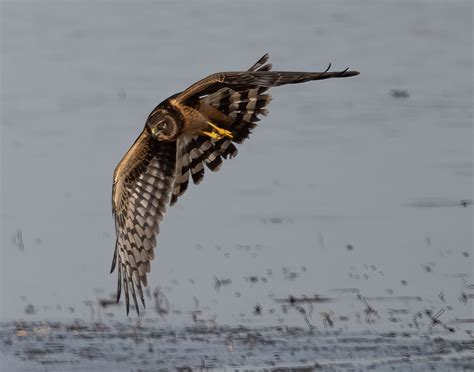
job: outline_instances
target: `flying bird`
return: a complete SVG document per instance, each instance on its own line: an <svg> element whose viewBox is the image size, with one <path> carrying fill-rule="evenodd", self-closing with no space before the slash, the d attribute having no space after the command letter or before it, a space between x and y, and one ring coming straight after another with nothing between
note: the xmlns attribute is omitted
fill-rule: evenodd
<svg viewBox="0 0 474 372"><path fill-rule="evenodd" d="M267 92L269 88L289 84L294 84L323 79L351 77L360 74L356 71L329 72L330 66L323 72L272 71L267 53L247 71L215 73L197 82L181 92L171 96L158 105L148 116L144 128L134 143L116 167L113 178L112 197L112 206L115 219L116 242L111 271L118 270L117 303L124 290L127 314L130 306L130 293L139 314L138 296L145 307L143 288L147 286L147 275L150 271L150 263L154 258L154 250L161 220L168 204L173 205L186 190L191 177L194 184L199 184L204 177L205 167L214 172L220 168L224 159L236 157L237 153L236 145L248 138L262 116L266 115L271 96Z"/></svg>

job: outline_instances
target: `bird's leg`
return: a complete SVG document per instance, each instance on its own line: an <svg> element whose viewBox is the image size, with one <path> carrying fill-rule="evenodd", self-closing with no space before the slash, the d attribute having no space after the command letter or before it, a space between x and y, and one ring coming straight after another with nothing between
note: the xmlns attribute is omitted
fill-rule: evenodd
<svg viewBox="0 0 474 372"><path fill-rule="evenodd" d="M232 132L225 129L221 128L209 121L207 121L207 124L213 129L210 131L202 131L201 133L210 137L214 139L220 139L224 137L233 138L233 136Z"/></svg>

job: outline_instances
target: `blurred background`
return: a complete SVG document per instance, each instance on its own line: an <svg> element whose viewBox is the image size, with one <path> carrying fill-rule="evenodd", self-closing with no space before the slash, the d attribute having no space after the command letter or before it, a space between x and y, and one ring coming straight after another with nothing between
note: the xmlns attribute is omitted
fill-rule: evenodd
<svg viewBox="0 0 474 372"><path fill-rule="evenodd" d="M450 349L445 360L460 359L466 347L472 347L472 303L474 296L472 273L473 107L473 10L471 1L334 1L299 1L221 2L207 1L188 3L145 1L1 2L1 275L0 309L5 365L19 369L16 358L37 362L66 353L68 346L31 357L25 345L44 348L44 340L19 342L47 323L47 337L65 331L48 323L93 325L111 324L152 329L182 331L183 327L250 327L257 330L293 327L311 332L304 343L319 344L322 332L364 335L393 334L402 345L404 332L419 337L433 335L465 346ZM111 207L112 171L141 131L149 112L161 101L214 71L245 70L268 51L275 70L321 71L331 62L333 70L351 68L361 72L360 76L273 89L269 114L240 148L238 158L226 161L218 173L208 172L200 186L191 186L164 218L150 277L146 311L138 318L135 313L126 318L124 304L111 305L116 289L116 273L109 275L115 239ZM270 348L243 359L218 340L202 348L207 356L216 351L213 361L179 347L168 354L169 366L255 366L316 362L316 349L302 357L289 354L276 360ZM121 366L127 370L138 368L143 358L137 357ZM105 356L88 359L93 366L112 363ZM361 364L385 353L359 356ZM334 364L342 354L323 356ZM59 368L72 368L67 358Z"/></svg>

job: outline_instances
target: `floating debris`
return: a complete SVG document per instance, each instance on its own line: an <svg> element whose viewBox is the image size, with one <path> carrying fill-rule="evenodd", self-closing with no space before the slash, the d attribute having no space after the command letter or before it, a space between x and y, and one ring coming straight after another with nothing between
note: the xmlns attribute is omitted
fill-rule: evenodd
<svg viewBox="0 0 474 372"><path fill-rule="evenodd" d="M393 89L392 89L390 94L391 94L392 97L397 98L409 98L409 94L407 90Z"/></svg>
<svg viewBox="0 0 474 372"><path fill-rule="evenodd" d="M98 298L97 301L100 307L104 309L109 307L112 306L119 306L121 305L120 301L118 304L117 302L115 294L114 294L109 298Z"/></svg>
<svg viewBox="0 0 474 372"><path fill-rule="evenodd" d="M36 310L33 304L28 304L26 305L24 310L25 314L29 315L33 315L36 314Z"/></svg>
<svg viewBox="0 0 474 372"><path fill-rule="evenodd" d="M12 243L17 247L20 252L24 252L24 246L22 234L22 230L20 229L18 229L12 238Z"/></svg>
<svg viewBox="0 0 474 372"><path fill-rule="evenodd" d="M418 296L376 296L372 297L366 297L367 300L374 301L385 301L389 300L402 301L422 301L422 297Z"/></svg>
<svg viewBox="0 0 474 372"><path fill-rule="evenodd" d="M267 224L278 224L289 223L293 223L293 222L292 218L288 217L284 218L280 217L269 217L267 218L262 218L261 221L262 223Z"/></svg>
<svg viewBox="0 0 474 372"><path fill-rule="evenodd" d="M431 331L435 326L439 325L449 332L454 334L455 330L455 329L444 324L439 318L443 315L446 310L445 308L441 308L436 314L433 314L432 310L428 309L425 309L425 315L426 315L431 319L430 330Z"/></svg>
<svg viewBox="0 0 474 372"><path fill-rule="evenodd" d="M258 283L259 280L257 276L248 276L244 277L244 280L249 282L253 284Z"/></svg>
<svg viewBox="0 0 474 372"><path fill-rule="evenodd" d="M214 287L217 292L219 292L221 286L226 285L230 285L232 282L232 280L228 278L224 279L219 279L216 275L214 278Z"/></svg>
<svg viewBox="0 0 474 372"><path fill-rule="evenodd" d="M468 200L460 202L455 200L436 198L420 198L422 199L415 200L411 202L405 203L404 206L415 208L441 208L456 207L463 206L464 202L466 207L473 202Z"/></svg>
<svg viewBox="0 0 474 372"><path fill-rule="evenodd" d="M467 304L468 300L470 299L474 299L474 294L468 294L463 291L462 291L458 298L461 303L466 304Z"/></svg>
<svg viewBox="0 0 474 372"><path fill-rule="evenodd" d="M258 303L257 306L256 304L253 310L253 314L256 315L262 315L262 308L261 304Z"/></svg>
<svg viewBox="0 0 474 372"><path fill-rule="evenodd" d="M432 267L428 265L422 265L422 267L425 271L426 272L428 273L432 271Z"/></svg>
<svg viewBox="0 0 474 372"><path fill-rule="evenodd" d="M359 293L356 297L364 303L366 307L364 311L366 315L366 321L367 323L371 323L375 322L375 318L380 319L380 317L377 311L371 306L369 304L366 298L360 294Z"/></svg>
<svg viewBox="0 0 474 372"><path fill-rule="evenodd" d="M304 296L302 297L296 297L292 295L291 295L287 298L275 299L274 301L278 303L285 303L289 304L293 306L299 303L307 302L314 303L326 303L335 301L335 299L327 297L316 295L309 297Z"/></svg>
<svg viewBox="0 0 474 372"><path fill-rule="evenodd" d="M473 201L469 199L465 199L467 200L462 200L461 199L460 204L462 207L466 207L473 204Z"/></svg>
<svg viewBox="0 0 474 372"><path fill-rule="evenodd" d="M294 280L300 276L300 274L296 272L286 272L284 277L285 277L286 280L290 280L290 281Z"/></svg>
<svg viewBox="0 0 474 372"><path fill-rule="evenodd" d="M295 306L296 310L302 315L305 322L310 330L311 330L316 327L309 321L308 315L304 307L300 306ZM310 302L311 308L311 313L312 311L312 306ZM310 316L311 318L311 315Z"/></svg>
<svg viewBox="0 0 474 372"><path fill-rule="evenodd" d="M169 314L170 310L170 304L166 295L161 291L159 287L156 287L153 293L154 302L154 306L156 313L162 316Z"/></svg>
<svg viewBox="0 0 474 372"><path fill-rule="evenodd" d="M326 328L332 328L334 327L334 323L331 317L331 314L327 312L320 312L320 316L321 315L323 319L323 323Z"/></svg>

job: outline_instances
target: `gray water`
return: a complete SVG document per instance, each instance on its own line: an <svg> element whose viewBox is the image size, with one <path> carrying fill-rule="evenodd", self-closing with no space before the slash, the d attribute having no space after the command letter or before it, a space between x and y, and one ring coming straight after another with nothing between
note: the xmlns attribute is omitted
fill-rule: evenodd
<svg viewBox="0 0 474 372"><path fill-rule="evenodd" d="M473 334L473 151L473 10L471 1L350 2L276 1L223 3L211 0L188 4L172 2L17 2L2 2L1 234L0 359L4 370L152 370L176 367L204 368L397 369L459 369L472 367ZM217 174L207 173L201 185L191 187L164 219L149 281L146 312L126 318L124 304L108 305L115 292L116 276L108 274L114 247L114 233L110 202L112 171L141 129L148 114L158 102L215 71L246 69L267 51L276 70L324 70L330 61L335 71L349 66L362 74L354 78L324 81L274 89L270 113L240 150L237 158L226 162Z"/></svg>

